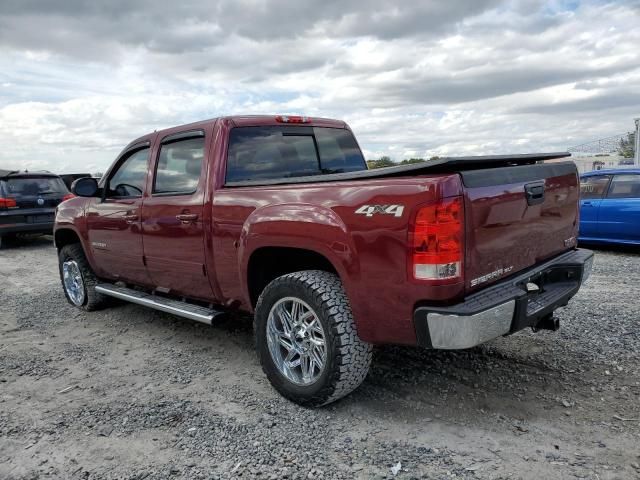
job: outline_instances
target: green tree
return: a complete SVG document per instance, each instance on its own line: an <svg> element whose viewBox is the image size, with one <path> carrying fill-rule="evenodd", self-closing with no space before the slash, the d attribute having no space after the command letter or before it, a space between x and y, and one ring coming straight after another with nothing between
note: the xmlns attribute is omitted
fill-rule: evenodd
<svg viewBox="0 0 640 480"><path fill-rule="evenodd" d="M621 138L619 146L617 151L619 155L625 158L634 158L635 136L635 132L631 132L627 134L627 138Z"/></svg>
<svg viewBox="0 0 640 480"><path fill-rule="evenodd" d="M397 164L396 163L392 161L390 157L386 156L382 156L377 160L367 160L368 168L371 169L386 167L394 166Z"/></svg>
<svg viewBox="0 0 640 480"><path fill-rule="evenodd" d="M425 162L425 159L423 158L408 158L410 159L405 159L400 162L402 164L413 164Z"/></svg>

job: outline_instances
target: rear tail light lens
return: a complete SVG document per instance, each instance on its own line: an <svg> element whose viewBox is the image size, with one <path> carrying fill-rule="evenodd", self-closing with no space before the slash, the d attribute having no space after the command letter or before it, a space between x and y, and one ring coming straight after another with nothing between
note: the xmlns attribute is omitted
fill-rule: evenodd
<svg viewBox="0 0 640 480"><path fill-rule="evenodd" d="M13 198L4 198L0 197L0 208L13 208L17 206L16 200Z"/></svg>
<svg viewBox="0 0 640 480"><path fill-rule="evenodd" d="M291 116L279 115L275 117L275 120L280 123L297 123L299 124L310 123L310 118L305 116Z"/></svg>
<svg viewBox="0 0 640 480"><path fill-rule="evenodd" d="M75 198L75 195L71 193L67 193L69 194L65 194L62 199L63 202L72 198Z"/></svg>
<svg viewBox="0 0 640 480"><path fill-rule="evenodd" d="M414 280L460 280L462 275L463 237L463 223L464 219L463 202L461 196L442 200L437 203L422 206L418 210L411 230L409 239L411 268Z"/></svg>

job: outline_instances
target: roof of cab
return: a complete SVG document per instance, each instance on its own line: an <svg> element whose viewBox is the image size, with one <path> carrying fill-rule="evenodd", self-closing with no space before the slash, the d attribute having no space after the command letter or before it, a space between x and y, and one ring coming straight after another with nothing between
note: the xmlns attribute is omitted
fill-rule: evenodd
<svg viewBox="0 0 640 480"><path fill-rule="evenodd" d="M126 148L139 143L150 140L153 135L159 134L163 136L168 134L173 133L187 129L194 129L205 128L218 120L229 122L230 125L234 127L283 125L340 128L347 128L346 122L340 120L317 117L305 117L305 123L287 123L278 120L279 115L233 115L231 116L223 116L171 127L149 133L137 138L128 144Z"/></svg>

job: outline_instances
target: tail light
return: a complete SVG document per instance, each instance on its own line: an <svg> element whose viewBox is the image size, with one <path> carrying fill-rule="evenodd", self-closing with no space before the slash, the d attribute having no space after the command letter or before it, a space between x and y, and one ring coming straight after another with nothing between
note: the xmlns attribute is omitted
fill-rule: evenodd
<svg viewBox="0 0 640 480"><path fill-rule="evenodd" d="M62 202L63 202L72 198L75 198L75 195L71 193L70 193L63 195Z"/></svg>
<svg viewBox="0 0 640 480"><path fill-rule="evenodd" d="M409 239L410 255L409 253L410 269L415 280L441 281L445 283L462 280L463 244L463 228L464 216L463 201L461 197L443 199L436 203L421 206L416 213L415 220L410 230Z"/></svg>
<svg viewBox="0 0 640 480"><path fill-rule="evenodd" d="M310 123L310 118L305 116L291 116L279 115L275 117L275 120L280 123L295 123L299 124Z"/></svg>
<svg viewBox="0 0 640 480"><path fill-rule="evenodd" d="M0 208L13 208L17 206L16 200L13 198L4 198L0 197Z"/></svg>

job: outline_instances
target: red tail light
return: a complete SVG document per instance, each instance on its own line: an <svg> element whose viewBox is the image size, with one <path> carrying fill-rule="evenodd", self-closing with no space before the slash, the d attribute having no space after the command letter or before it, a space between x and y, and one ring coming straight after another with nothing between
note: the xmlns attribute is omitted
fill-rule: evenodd
<svg viewBox="0 0 640 480"><path fill-rule="evenodd" d="M464 217L463 202L461 197L443 199L438 202L420 207L417 213L409 235L409 245L410 249L409 260L413 278L417 280L446 281L459 281L462 277L463 245L463 225Z"/></svg>
<svg viewBox="0 0 640 480"><path fill-rule="evenodd" d="M70 193L63 195L62 202L63 202L72 198L75 198L75 195L71 193Z"/></svg>
<svg viewBox="0 0 640 480"><path fill-rule="evenodd" d="M297 123L299 124L310 123L310 119L308 117L304 116L291 116L279 115L275 117L275 120L280 123Z"/></svg>
<svg viewBox="0 0 640 480"><path fill-rule="evenodd" d="M4 198L0 197L0 208L12 208L17 206L16 200L13 198Z"/></svg>

